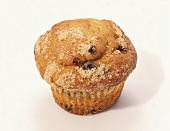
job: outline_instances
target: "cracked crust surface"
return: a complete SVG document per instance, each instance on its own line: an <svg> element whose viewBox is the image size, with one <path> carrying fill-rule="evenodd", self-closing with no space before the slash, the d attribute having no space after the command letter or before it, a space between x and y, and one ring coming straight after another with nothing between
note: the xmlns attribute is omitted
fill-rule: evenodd
<svg viewBox="0 0 170 131"><path fill-rule="evenodd" d="M124 33L118 25L111 21L107 20L102 20L92 19L80 19L70 20L64 21L54 25L51 29L41 36L37 41L34 48L35 58L36 64L40 73L42 78L48 82L52 86L58 86L68 90L89 91L103 90L105 88L113 87L118 85L122 82L126 80L129 75L134 69L136 66L137 58L137 54L134 47L128 37Z"/></svg>

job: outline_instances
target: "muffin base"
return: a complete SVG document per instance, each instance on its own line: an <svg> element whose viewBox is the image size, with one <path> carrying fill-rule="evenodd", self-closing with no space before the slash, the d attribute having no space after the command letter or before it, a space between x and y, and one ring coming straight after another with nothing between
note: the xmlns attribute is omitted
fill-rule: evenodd
<svg viewBox="0 0 170 131"><path fill-rule="evenodd" d="M79 115L85 115L98 113L103 111L109 108L115 104L119 97L123 89L124 83L125 82L123 82L118 85L119 86L112 87L106 90L96 91L91 93L89 92L72 91L64 89L63 89L53 86L51 88L53 95L54 99L55 97L55 102L61 107L68 112Z"/></svg>

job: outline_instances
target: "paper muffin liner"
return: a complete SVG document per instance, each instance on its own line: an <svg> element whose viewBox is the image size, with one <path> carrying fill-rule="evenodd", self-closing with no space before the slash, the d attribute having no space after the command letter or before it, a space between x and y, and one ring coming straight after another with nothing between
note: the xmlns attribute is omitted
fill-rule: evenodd
<svg viewBox="0 0 170 131"><path fill-rule="evenodd" d="M102 90L93 92L86 92L76 91L72 91L65 89L60 88L53 86L51 88L53 95L55 99L55 102L65 110L71 113L79 115L95 114L96 113L101 112L109 108L115 104L119 97L122 91L124 85L124 81L117 86Z"/></svg>

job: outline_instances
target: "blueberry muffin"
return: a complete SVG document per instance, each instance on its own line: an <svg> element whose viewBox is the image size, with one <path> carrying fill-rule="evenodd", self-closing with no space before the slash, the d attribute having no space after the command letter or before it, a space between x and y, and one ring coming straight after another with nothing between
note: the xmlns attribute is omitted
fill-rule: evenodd
<svg viewBox="0 0 170 131"><path fill-rule="evenodd" d="M100 20L87 18L85 19L81 19L69 20L63 21L54 25L51 29L41 36L37 41L34 48L35 57L35 61L38 69L42 78L47 81L50 86L54 97L57 104L67 111L74 114L82 115L93 114L104 111L113 105L118 99L122 91L125 82L130 73L135 69L137 60L137 54L135 49L128 37L124 33L118 25L113 22L109 20Z"/></svg>

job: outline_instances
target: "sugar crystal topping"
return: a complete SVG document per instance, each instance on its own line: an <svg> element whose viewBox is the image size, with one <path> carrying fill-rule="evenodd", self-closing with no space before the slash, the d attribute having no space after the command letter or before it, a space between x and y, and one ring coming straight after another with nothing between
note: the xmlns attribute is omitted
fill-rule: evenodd
<svg viewBox="0 0 170 131"><path fill-rule="evenodd" d="M119 36L118 40L123 48L125 48L127 45L124 39L124 36L120 28L116 25L115 24L115 29L118 36Z"/></svg>
<svg viewBox="0 0 170 131"><path fill-rule="evenodd" d="M51 79L52 75L57 71L55 70L59 68L56 67L58 67L56 63L55 62L55 61L51 63L47 66L43 77L44 77L44 78L49 84L51 81Z"/></svg>
<svg viewBox="0 0 170 131"><path fill-rule="evenodd" d="M91 82L98 82L102 79L105 79L105 75L104 74L108 69L105 64L101 63L97 68L93 68L89 70L85 70L82 68L78 68L78 71L82 78L86 78L90 79Z"/></svg>
<svg viewBox="0 0 170 131"><path fill-rule="evenodd" d="M83 56L87 54L88 54L88 50L90 49L91 45L90 44L86 44L82 43L83 44L78 45L78 52L76 52Z"/></svg>
<svg viewBox="0 0 170 131"><path fill-rule="evenodd" d="M66 88L68 88L72 86L75 82L75 80L76 74L74 74L71 72L67 72L63 74L56 80L58 81L54 82L59 86Z"/></svg>
<svg viewBox="0 0 170 131"><path fill-rule="evenodd" d="M48 30L45 34L38 39L35 45L36 50L35 50L37 54L45 54L47 51L50 45L50 40L49 39L51 36L51 32L49 31Z"/></svg>
<svg viewBox="0 0 170 131"><path fill-rule="evenodd" d="M59 29L57 32L58 36L58 40L62 40L67 38L68 36L76 38L84 38L84 34L81 30L80 28L70 28L68 29L63 30L59 31Z"/></svg>

